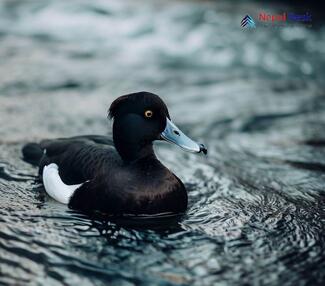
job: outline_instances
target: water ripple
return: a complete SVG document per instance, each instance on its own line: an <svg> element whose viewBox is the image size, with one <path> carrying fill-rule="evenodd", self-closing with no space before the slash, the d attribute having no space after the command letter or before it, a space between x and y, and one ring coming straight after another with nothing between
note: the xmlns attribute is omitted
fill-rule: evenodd
<svg viewBox="0 0 325 286"><path fill-rule="evenodd" d="M303 26L247 31L239 28L240 19L247 14L247 7L256 14L261 8L257 2L234 5L228 1L208 2L185 1L140 3L95 0L91 2L81 0L76 3L64 1L0 1L1 72L0 83L0 273L0 284L15 285L209 285L322 285L324 280L325 255L324 246L325 217L324 174L325 159L324 138L325 127L324 98L324 28L310 29ZM27 142L72 135L110 132L106 118L107 106L116 96L140 89L156 92L168 103L173 120L187 133L205 143L210 151L207 157L184 153L175 147L159 144L155 147L159 158L183 180L189 192L189 210L184 216L159 226L151 225L145 228L116 221L93 218L70 210L49 198L37 178L37 169L22 161L20 149Z"/></svg>

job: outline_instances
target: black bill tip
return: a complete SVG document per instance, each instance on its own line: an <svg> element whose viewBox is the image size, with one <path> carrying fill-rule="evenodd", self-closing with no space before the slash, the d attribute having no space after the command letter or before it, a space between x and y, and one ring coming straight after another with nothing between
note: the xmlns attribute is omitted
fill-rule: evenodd
<svg viewBox="0 0 325 286"><path fill-rule="evenodd" d="M200 152L203 152L206 156L208 152L206 147L202 144L199 144L200 148Z"/></svg>

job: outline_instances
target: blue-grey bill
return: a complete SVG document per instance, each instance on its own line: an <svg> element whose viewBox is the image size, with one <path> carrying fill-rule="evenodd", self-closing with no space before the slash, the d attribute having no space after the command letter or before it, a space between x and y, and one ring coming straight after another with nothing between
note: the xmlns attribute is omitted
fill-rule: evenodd
<svg viewBox="0 0 325 286"><path fill-rule="evenodd" d="M207 155L207 150L203 144L200 144L194 141L184 134L172 121L167 118L166 119L166 125L165 129L161 134L161 139L177 145L183 149L190 152L198 153L202 152Z"/></svg>

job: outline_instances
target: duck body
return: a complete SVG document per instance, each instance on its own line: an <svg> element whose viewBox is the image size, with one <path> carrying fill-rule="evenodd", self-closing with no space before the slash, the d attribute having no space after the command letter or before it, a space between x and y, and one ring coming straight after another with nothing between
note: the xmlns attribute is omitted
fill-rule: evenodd
<svg viewBox="0 0 325 286"><path fill-rule="evenodd" d="M23 154L25 159L39 166L39 174L48 194L56 199L62 195L68 197L60 202L68 203L69 207L87 212L98 211L109 215L137 214L182 213L187 209L187 192L181 180L160 162L154 154L152 142L159 139L166 126L169 115L165 105L161 106L160 97L147 93L138 93L132 96L128 94L125 99L111 105L110 111L114 116L113 131L113 138L106 136L89 135L43 141L39 143L30 143L23 147ZM146 113L149 108L152 113L158 114L156 119L142 117L143 109ZM132 97L131 103L140 101L140 106L145 105L142 109L133 104L129 111L124 104L129 103ZM57 168L56 172L49 172L51 166ZM175 140L171 136L169 141ZM201 146L197 152L201 151Z"/></svg>
<svg viewBox="0 0 325 286"><path fill-rule="evenodd" d="M185 212L187 205L187 192L182 182L158 160L154 154L127 163L123 161L112 144L111 140L105 136L81 136L72 138L43 141L40 145L46 152L43 156L40 163L40 175L42 179L43 167L53 163L59 166L59 174L63 182L68 185L83 184L74 192L69 203L70 208L86 211L96 210L104 213L115 214L151 214L169 212Z"/></svg>

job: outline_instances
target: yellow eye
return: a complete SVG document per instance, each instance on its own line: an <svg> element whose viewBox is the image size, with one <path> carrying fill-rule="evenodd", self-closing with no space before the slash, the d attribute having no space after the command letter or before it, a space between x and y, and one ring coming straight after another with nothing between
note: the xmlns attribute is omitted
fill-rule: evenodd
<svg viewBox="0 0 325 286"><path fill-rule="evenodd" d="M146 110L144 113L145 117L147 118L151 118L153 115L153 111L149 110Z"/></svg>

